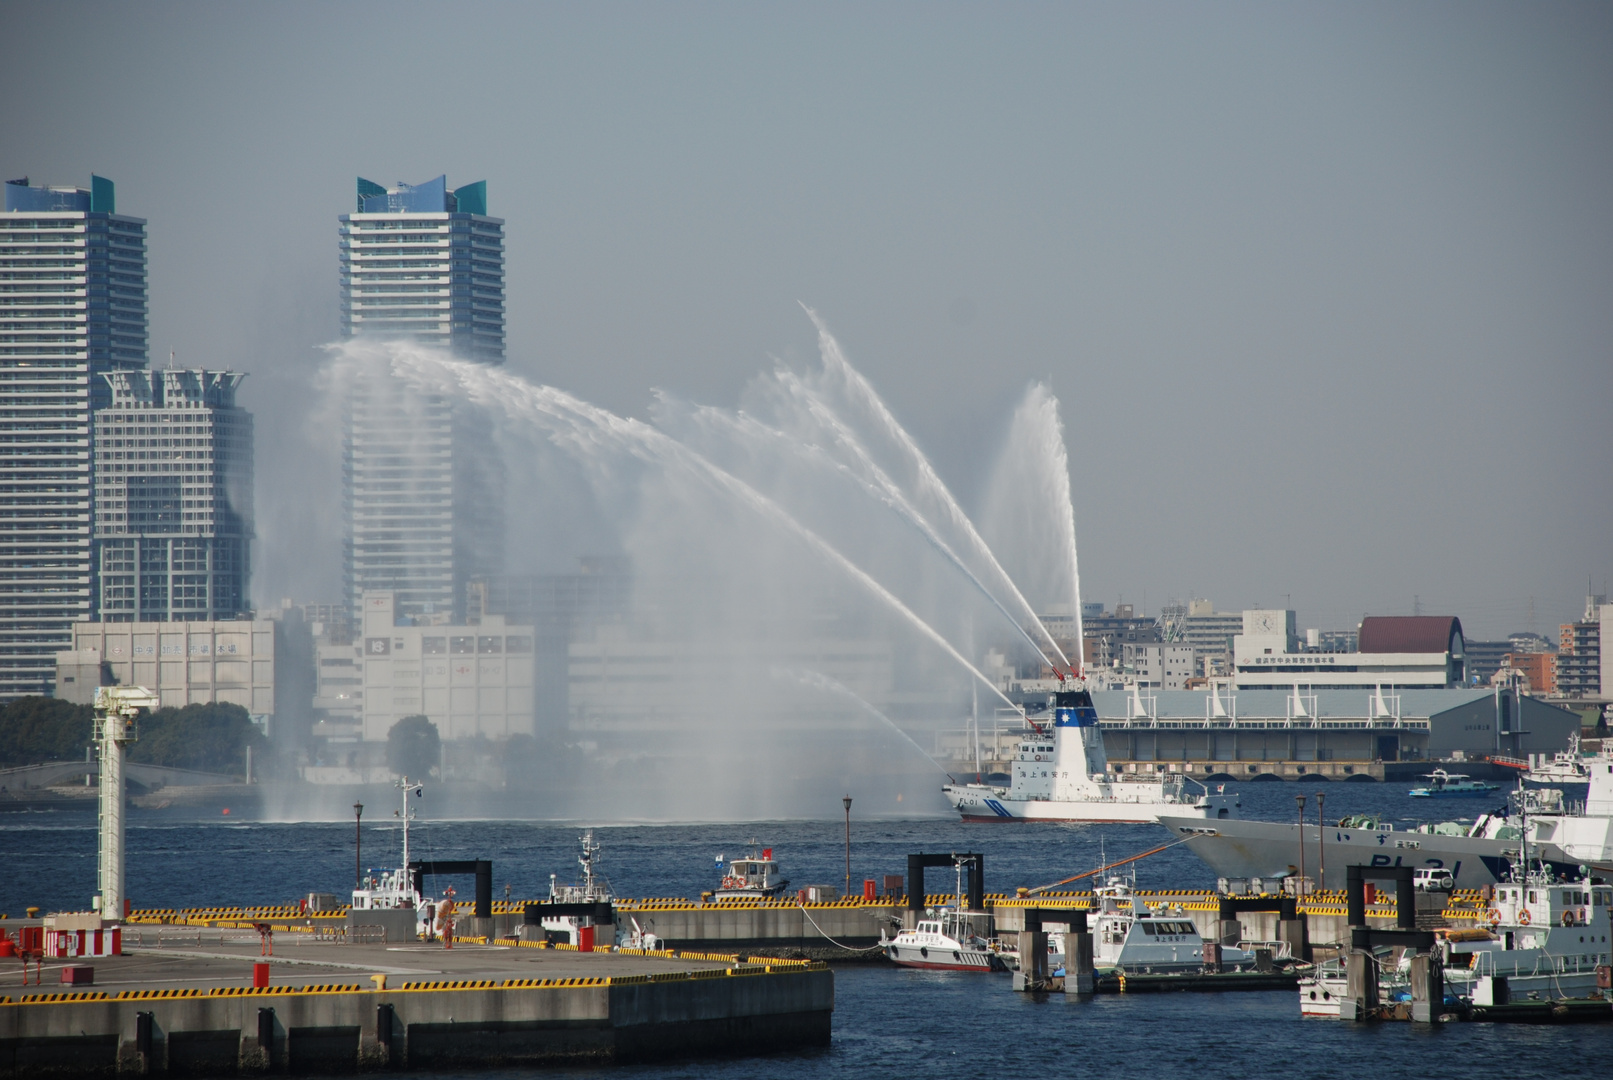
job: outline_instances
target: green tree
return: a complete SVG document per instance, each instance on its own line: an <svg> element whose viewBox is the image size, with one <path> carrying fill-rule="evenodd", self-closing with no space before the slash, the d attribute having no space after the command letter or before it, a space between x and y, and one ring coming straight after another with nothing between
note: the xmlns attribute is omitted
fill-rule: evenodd
<svg viewBox="0 0 1613 1080"><path fill-rule="evenodd" d="M93 735L93 708L47 697L23 697L0 707L0 765L13 766L36 764L52 761L81 760Z"/></svg>
<svg viewBox="0 0 1613 1080"><path fill-rule="evenodd" d="M437 727L424 715L416 714L402 718L392 726L388 733L387 762L392 772L398 775L424 779L440 760L441 741Z"/></svg>
<svg viewBox="0 0 1613 1080"><path fill-rule="evenodd" d="M234 774L243 771L246 746L252 746L256 755L267 743L243 706L227 703L205 703L176 708L161 708L139 721L139 739L129 747L130 761L164 766Z"/></svg>

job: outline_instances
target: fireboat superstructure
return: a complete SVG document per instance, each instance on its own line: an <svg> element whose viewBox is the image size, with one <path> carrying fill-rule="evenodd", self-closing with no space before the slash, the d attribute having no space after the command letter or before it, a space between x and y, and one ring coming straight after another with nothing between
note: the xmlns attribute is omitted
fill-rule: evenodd
<svg viewBox="0 0 1613 1080"><path fill-rule="evenodd" d="M1044 820L1049 821L1151 823L1163 815L1206 818L1234 818L1240 805L1237 795L1203 789L1197 796L1185 788L1190 780L1179 775L1160 775L1134 779L1110 772L1096 710L1090 695L1080 680L1072 676L1052 697L1051 721L1039 723L1027 716L1028 730L1020 743L1008 787L978 783L943 785L943 793L966 821Z"/></svg>

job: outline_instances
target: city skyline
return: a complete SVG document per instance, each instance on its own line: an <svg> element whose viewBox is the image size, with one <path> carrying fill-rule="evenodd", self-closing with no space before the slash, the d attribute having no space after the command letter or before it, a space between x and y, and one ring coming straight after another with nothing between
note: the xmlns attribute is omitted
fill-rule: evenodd
<svg viewBox="0 0 1613 1080"><path fill-rule="evenodd" d="M801 19L750 13L719 28L702 9L672 23L645 11L635 24L479 7L495 58L448 68L480 103L455 125L432 124L465 96L353 125L316 107L437 48L376 26L387 61L339 57L333 46L361 16L299 8L324 34L292 33L252 10L147 19L111 8L83 29L81 64L126 84L104 116L83 106L96 80L72 80L32 110L0 119L8 173L53 185L115 175L121 203L153 222L151 319L155 355L251 372L242 397L278 453L260 464L258 602L340 594L338 558L338 512L298 504L307 432L295 409L339 322L328 220L348 206L353 175L481 175L524 207L510 218L508 365L627 414L642 414L652 387L721 403L768 354L801 363L812 336L794 301L815 305L974 507L1005 407L1030 378L1051 376L1070 435L1085 596L1146 604L1209 595L1220 609L1289 605L1320 627L1352 625L1363 614L1453 613L1486 638L1531 628L1550 637L1611 574L1603 410L1610 388L1607 214L1597 191L1608 161L1608 13L1560 5L1555 19L1492 6L1389 20L1369 12L1206 13L1171 6L1168 28L1133 13L979 16L951 10L918 27L915 8ZM27 42L61 31L60 12L11 10L0 78L15 95L55 64ZM248 273L219 274L213 253L242 237L253 246ZM298 175L296 200L243 197L289 165ZM541 41L545 62L515 68L496 59L519 42ZM839 55L837 78L818 84L812 58ZM970 56L972 73L947 84L951 56ZM614 46L596 80L582 73L604 45ZM613 97L578 93L601 79L616 79Z"/></svg>

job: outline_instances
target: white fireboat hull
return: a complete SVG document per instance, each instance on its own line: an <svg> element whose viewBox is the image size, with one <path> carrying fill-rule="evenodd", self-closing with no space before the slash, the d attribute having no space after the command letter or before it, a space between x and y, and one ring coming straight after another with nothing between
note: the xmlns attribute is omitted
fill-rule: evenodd
<svg viewBox="0 0 1613 1080"><path fill-rule="evenodd" d="M1236 796L1212 795L1195 802L1176 802L1147 798L1154 790L1138 791L1134 795L1103 799L1073 800L1013 799L1002 789L980 784L944 785L943 794L966 822L1038 821L1100 823L1157 823L1162 816L1202 819L1230 816L1236 807Z"/></svg>

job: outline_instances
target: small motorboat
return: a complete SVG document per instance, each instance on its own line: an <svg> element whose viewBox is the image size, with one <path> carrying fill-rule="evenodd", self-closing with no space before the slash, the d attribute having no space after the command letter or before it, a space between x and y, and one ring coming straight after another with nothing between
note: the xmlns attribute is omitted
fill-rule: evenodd
<svg viewBox="0 0 1613 1080"><path fill-rule="evenodd" d="M899 965L918 968L978 971L1008 971L1008 965L1002 952L980 932L981 926L990 925L990 913L968 911L963 895L962 874L966 860L956 860L957 884L954 904L929 910L913 927L900 929L894 937L887 937L882 930L880 943L887 958Z"/></svg>
<svg viewBox="0 0 1613 1080"><path fill-rule="evenodd" d="M728 861L720 886L714 893L715 899L752 898L766 899L779 895L790 883L782 877L777 863L773 858L773 848L758 849L753 840L750 853L745 857ZM721 854L716 857L716 868L723 871L725 860Z"/></svg>
<svg viewBox="0 0 1613 1080"><path fill-rule="evenodd" d="M1008 971L1005 960L975 928L972 920L988 918L984 913L972 913L951 908L940 908L917 922L914 928L901 930L892 938L882 937L881 944L888 958L899 965L920 968L955 970Z"/></svg>
<svg viewBox="0 0 1613 1080"><path fill-rule="evenodd" d="M1408 794L1412 797L1423 798L1448 797L1482 797L1499 790L1498 786L1484 781L1472 780L1468 775L1450 773L1443 769L1436 768L1432 773L1423 775L1431 782L1427 786L1410 790Z"/></svg>

